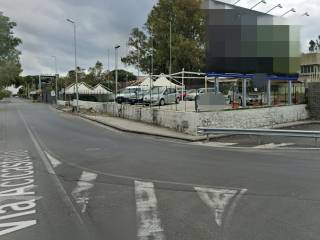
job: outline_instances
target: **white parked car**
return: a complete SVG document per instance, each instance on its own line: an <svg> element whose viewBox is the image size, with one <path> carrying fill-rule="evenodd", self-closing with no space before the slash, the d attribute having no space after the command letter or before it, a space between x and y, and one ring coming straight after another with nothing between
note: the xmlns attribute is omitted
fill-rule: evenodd
<svg viewBox="0 0 320 240"><path fill-rule="evenodd" d="M150 105L150 104L154 105L158 105L162 106L168 104L180 103L179 102L179 93L177 93L176 89L171 87L155 87L151 89L151 93L150 95L150 91L145 94L143 101L145 104L146 105ZM151 99L150 98L151 95Z"/></svg>
<svg viewBox="0 0 320 240"><path fill-rule="evenodd" d="M205 88L202 88L198 89L193 89L187 90L186 94L185 99L188 100L192 101L195 100L198 95L202 95L206 92ZM215 88L207 88L207 92L209 93L213 93L215 92Z"/></svg>
<svg viewBox="0 0 320 240"><path fill-rule="evenodd" d="M116 101L119 103L127 102L131 102L129 101L134 98L141 93L141 92L146 90L145 87L141 86L129 86L124 89L120 90L120 91L117 95Z"/></svg>

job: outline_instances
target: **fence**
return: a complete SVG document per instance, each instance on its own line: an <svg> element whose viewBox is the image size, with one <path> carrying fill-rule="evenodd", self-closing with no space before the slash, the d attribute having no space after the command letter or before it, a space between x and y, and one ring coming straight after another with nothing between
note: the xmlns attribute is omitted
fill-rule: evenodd
<svg viewBox="0 0 320 240"><path fill-rule="evenodd" d="M269 105L268 98L266 91L267 86L255 89L251 82L247 84L247 91L246 104L243 103L242 88L241 84L236 80L221 82L215 87L216 82L199 83L193 84L192 78L184 81L187 89L182 91L182 87L173 83L172 86L154 87L150 90L150 86L136 86L128 87L120 91L117 95L116 102L123 104L140 105L141 108L156 108L166 110L187 112L204 111L209 111L230 110L240 108L245 104L245 108L261 108L259 107L290 105L288 101L288 93L292 93L292 104L304 104L306 101L306 95L304 85L300 83L292 83L292 91L288 91L288 83L273 83L271 90L271 100ZM112 93L107 94L103 92L79 91L79 100L98 102L111 102L115 101L115 95ZM202 101L197 101L207 94L218 94L224 97L224 104L219 100L216 104L214 99L221 99L212 97L208 106L211 105L209 108L201 107ZM76 98L75 94L67 96L66 100L72 100Z"/></svg>

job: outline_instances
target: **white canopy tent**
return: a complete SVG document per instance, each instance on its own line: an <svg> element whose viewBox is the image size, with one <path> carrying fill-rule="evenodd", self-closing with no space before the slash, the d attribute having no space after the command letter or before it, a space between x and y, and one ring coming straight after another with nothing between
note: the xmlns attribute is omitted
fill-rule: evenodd
<svg viewBox="0 0 320 240"><path fill-rule="evenodd" d="M153 79L150 79L150 77L148 77L144 79L142 83L139 84L139 86L147 87L150 88L150 82L151 84L151 89L153 87L154 83Z"/></svg>
<svg viewBox="0 0 320 240"><path fill-rule="evenodd" d="M108 89L102 85L101 84L97 84L93 89L92 92L92 94L98 94L96 95L101 94L112 94L112 92Z"/></svg>
<svg viewBox="0 0 320 240"><path fill-rule="evenodd" d="M81 94L92 94L93 91L90 86L89 86L85 83L84 82L80 82L79 84L78 82L78 93ZM71 95L76 93L76 85L75 83L70 85L66 88L65 93L67 95Z"/></svg>
<svg viewBox="0 0 320 240"><path fill-rule="evenodd" d="M153 86L158 87L168 87L181 88L181 86L176 84L175 84L167 79L165 75L161 74L159 78L153 83Z"/></svg>
<svg viewBox="0 0 320 240"><path fill-rule="evenodd" d="M11 85L11 86L6 87L6 90L10 92L11 92L12 95L17 95L19 91L22 86L20 86L16 88L15 85Z"/></svg>

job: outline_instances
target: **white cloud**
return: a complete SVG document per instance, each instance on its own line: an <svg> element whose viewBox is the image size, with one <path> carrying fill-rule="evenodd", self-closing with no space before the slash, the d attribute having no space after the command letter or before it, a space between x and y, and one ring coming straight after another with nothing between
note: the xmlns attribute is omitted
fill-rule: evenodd
<svg viewBox="0 0 320 240"><path fill-rule="evenodd" d="M66 18L73 18L77 23L78 57L78 64L83 68L87 68L95 64L98 59L106 65L107 60L107 49L110 48L110 67L114 66L113 47L116 44L121 44L122 48L120 52L120 56L124 55L127 41L130 31L134 27L143 25L150 10L156 0L127 0L125 4L121 1L115 0L94 0L90 1L78 0L70 0L66 1L60 0L1 0L0 7L4 14L10 17L13 21L17 22L18 26L15 30L16 35L23 40L21 61L24 70L23 74L54 73L54 67L52 55L57 56L59 68L60 72L65 73L74 67L73 36L73 29L71 24L66 22Z"/></svg>
<svg viewBox="0 0 320 240"><path fill-rule="evenodd" d="M71 25L66 22L66 18L72 18L77 21L78 25L77 29L78 37L78 58L79 65L83 68L87 68L94 65L95 61L100 60L106 65L107 59L107 49L110 49L110 67L113 68L114 64L114 53L113 46L121 43L120 56L126 55L126 43L131 29L136 26L142 26L145 21L150 10L157 0L93 0L89 1L85 0L1 0L0 7L3 12L19 25L14 32L25 42L21 45L22 55L21 59L25 75L29 74L50 73L54 73L54 65L51 56L53 55L57 56L59 68L60 72L65 73L74 67L73 46L73 30ZM309 39L316 38L320 33L320 28L317 23L320 22L320 16L318 13L318 6L319 0L292 0L283 2L284 9L276 9L272 13L276 15L280 15L288 9L295 7L299 13L287 15L293 23L297 22L303 26L302 31L302 47L306 51ZM258 6L257 10L265 12L275 5L279 3L279 0L267 0L267 4ZM240 0L239 6L250 7L259 0ZM300 16L305 12L309 12L311 16L307 17ZM229 0L229 2L235 2L235 0Z"/></svg>

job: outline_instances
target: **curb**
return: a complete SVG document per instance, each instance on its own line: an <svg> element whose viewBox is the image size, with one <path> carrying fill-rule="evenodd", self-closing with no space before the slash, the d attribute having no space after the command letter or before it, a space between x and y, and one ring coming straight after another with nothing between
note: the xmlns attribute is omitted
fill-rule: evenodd
<svg viewBox="0 0 320 240"><path fill-rule="evenodd" d="M71 112L65 111L62 109L54 108L53 106L53 109L76 116L78 116L81 118L112 128L122 132L126 132L135 134L151 136L160 137L185 141L189 142L193 142L208 141L207 136L199 137L195 137L193 140L192 137L183 137L168 135L154 133L144 132L133 130L126 128L119 127L112 124L109 124L106 122L101 121L97 119L91 118L86 115L81 113L77 114L75 114ZM281 124L275 125L271 128L278 129L276 128L290 127L307 124L318 123L320 123L320 121L314 120L308 120L310 121L305 121L297 122L290 124ZM210 141L211 140L217 140L219 139L228 136L232 136L230 135L225 135L221 134L223 135L209 136ZM232 147L228 146L230 147L223 147L226 148L241 149L243 147ZM281 149L285 149L287 148L283 148ZM248 150L248 147L244 147L247 148ZM287 126L282 126L285 125Z"/></svg>
<svg viewBox="0 0 320 240"><path fill-rule="evenodd" d="M85 115L80 113L78 116L84 119L88 120L104 125L115 129L124 132L133 133L135 134L152 136L159 137L167 138L172 139L181 140L191 142L197 142L202 141L208 139L205 137L199 137L196 139L187 138L177 136L173 136L161 134L152 133L137 131L125 128L124 128L110 124L107 123L96 119L91 118Z"/></svg>
<svg viewBox="0 0 320 240"><path fill-rule="evenodd" d="M313 147L307 148L300 147L296 148L285 147L273 148L262 148L246 147L228 146L213 146L205 145L204 145L199 144L194 146L197 146L209 148L221 149L236 150L243 150L250 151L248 150L261 151L267 151L265 152L272 151L320 151L320 148Z"/></svg>

